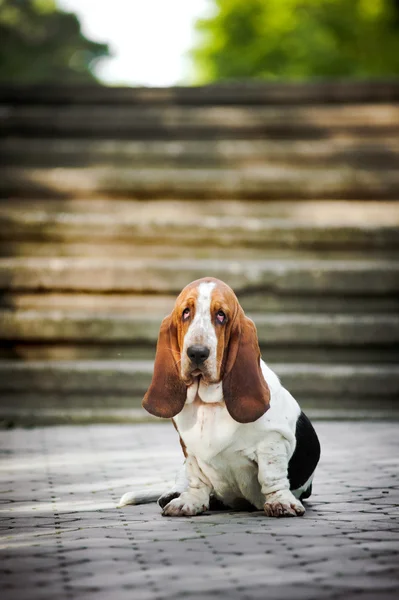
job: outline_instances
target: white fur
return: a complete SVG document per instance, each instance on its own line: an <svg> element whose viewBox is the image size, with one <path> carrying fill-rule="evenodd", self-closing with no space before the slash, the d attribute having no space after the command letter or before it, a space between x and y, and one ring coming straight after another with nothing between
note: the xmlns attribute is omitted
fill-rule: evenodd
<svg viewBox="0 0 399 600"><path fill-rule="evenodd" d="M180 434L186 446L188 454L196 459L196 467L193 474L192 462L186 461L186 472L188 483L184 499L186 505L196 505L192 480L198 487L198 474L196 470L198 466L206 482L203 487L210 490L224 503L233 507L240 504L245 499L259 509L263 509L266 502L294 505L299 514L303 511L303 507L290 491L287 476L288 463L295 449L296 440L295 435L296 423L300 413L300 407L293 397L281 384L277 375L261 360L262 372L269 386L271 397L269 410L255 422L244 424L236 422L229 414L223 400L221 384L196 387L200 400L187 402L183 409L174 419ZM173 501L173 514L176 514L179 498ZM163 514L171 514L167 505ZM202 505L207 505L201 496ZM212 396L212 404L208 401Z"/></svg>
<svg viewBox="0 0 399 600"><path fill-rule="evenodd" d="M209 348L210 354L206 362L206 374L207 378L215 380L218 374L217 363L217 338L211 317L211 306L212 292L215 286L214 282L203 282L198 287L198 293L194 318L189 327L184 339L184 343L181 355L181 374L184 380L190 369L190 362L187 355L187 349L192 345L197 344L204 345Z"/></svg>
<svg viewBox="0 0 399 600"><path fill-rule="evenodd" d="M145 504L149 503L156 502L161 495L163 491L155 490L150 491L127 492L123 495L118 503L117 508L120 508L127 505L136 505Z"/></svg>
<svg viewBox="0 0 399 600"><path fill-rule="evenodd" d="M210 481L203 472L194 456L188 456L185 464L186 472L189 476L188 485L186 489L179 497L172 500L164 508L163 514L170 516L192 516L206 511L209 507L210 495L212 491L212 485Z"/></svg>

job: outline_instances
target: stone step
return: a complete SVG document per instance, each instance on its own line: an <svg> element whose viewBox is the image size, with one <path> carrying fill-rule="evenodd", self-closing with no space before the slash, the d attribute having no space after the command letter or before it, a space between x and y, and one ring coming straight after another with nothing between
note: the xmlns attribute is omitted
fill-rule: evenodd
<svg viewBox="0 0 399 600"><path fill-rule="evenodd" d="M53 341L46 341L40 340L36 342L28 341L0 340L0 360L47 361L81 360L85 361L112 360L154 360L155 347L146 343L124 342L90 343L59 340ZM299 360L311 364L346 364L357 365L372 364L376 365L387 364L397 364L399 360L399 353L398 344L391 345L383 344L365 344L361 346L352 345L342 346L327 344L308 344L304 345L285 343L261 345L262 355L266 360L284 364L295 363Z"/></svg>
<svg viewBox="0 0 399 600"><path fill-rule="evenodd" d="M131 315L106 313L53 311L51 312L2 310L0 314L0 330L2 340L22 342L56 341L101 344L110 344L118 342L127 344L155 346L161 321L164 315L156 314L146 314L139 310ZM274 345L304 346L341 346L345 347L371 345L399 349L399 315L302 314L289 313L285 314L255 314L248 314L255 322L262 347L273 349Z"/></svg>
<svg viewBox="0 0 399 600"><path fill-rule="evenodd" d="M310 223L322 226L379 226L399 223L398 206L399 201L383 201L376 199L366 202L352 199L332 200L282 200L262 202L245 198L244 200L230 199L220 200L164 199L142 201L134 199L121 199L100 197L89 199L83 197L74 199L50 199L15 198L8 202L3 201L0 205L1 214L17 214L22 212L31 213L41 218L42 213L48 213L55 219L64 212L67 223L74 215L76 219L92 214L94 219L114 216L118 219L126 218L130 223L133 214L139 223L166 220L172 222L177 219L194 216L201 220L211 217L218 219L226 218L259 219L269 219L278 222L292 222L304 225Z"/></svg>
<svg viewBox="0 0 399 600"><path fill-rule="evenodd" d="M128 294L66 293L2 293L0 297L0 308L20 312L31 311L37 311L42 314L61 310L65 315L78 312L82 314L105 314L134 316L140 314L145 317L156 315L162 316L170 313L173 308L176 299L176 295L158 294L146 294L132 295Z"/></svg>
<svg viewBox="0 0 399 600"><path fill-rule="evenodd" d="M327 138L338 133L360 135L388 135L399 129L399 107L391 103L381 104L360 104L293 106L188 106L165 105L161 107L142 105L121 106L115 111L106 106L65 105L61 106L40 106L3 105L0 115L0 126L6 135L37 135L38 129L43 137L63 136L70 137L111 137L139 139L214 138L248 138L261 139L265 137L297 139Z"/></svg>
<svg viewBox="0 0 399 600"><path fill-rule="evenodd" d="M114 408L108 397L106 406L84 407L88 399L78 397L68 398L67 404L62 407L57 406L57 398L46 397L46 405L43 407L42 396L30 395L31 396L13 394L12 396L5 396L3 404L0 408L0 424L3 429L8 429L17 427L28 428L61 425L71 426L76 425L146 423L162 422L162 420L147 413L141 406L141 398L128 399L125 408ZM328 399L324 401L320 399L306 399L301 402L301 408L312 421L358 421L375 423L379 421L399 421L399 407L388 400L376 404L373 398L367 399L343 402L339 399Z"/></svg>
<svg viewBox="0 0 399 600"><path fill-rule="evenodd" d="M70 243L96 247L96 253L100 244L116 245L118 255L123 244L128 247L171 245L176 248L183 246L193 248L195 252L204 252L203 248L230 247L235 250L239 247L257 248L354 250L399 248L399 203L373 202L366 206L357 204L352 207L350 202L338 202L339 206L332 207L330 202L302 202L300 207L288 218L283 210L269 209L269 215L260 207L257 216L255 206L248 207L248 214L243 213L242 203L233 201L215 209L207 203L189 202L149 202L144 207L141 202L118 203L110 201L107 207L95 201L85 203L85 212L82 206L74 207L72 201L67 208L61 202L50 201L46 204L32 200L0 205L0 233L2 248L6 249L9 241L9 251L18 242L36 241L39 247L45 242L51 244Z"/></svg>
<svg viewBox="0 0 399 600"><path fill-rule="evenodd" d="M0 309L20 311L62 311L65 315L79 311L92 314L99 313L130 315L139 313L143 315L150 314L166 315L172 310L176 297L172 294L126 294L122 293L52 292L44 292L28 293L16 291L8 291L0 294ZM257 292L249 290L247 294L245 290L238 294L240 302L246 312L263 313L340 314L384 314L399 313L399 295L367 297L363 295L354 297L348 295L336 296L293 294L284 295L267 290Z"/></svg>
<svg viewBox="0 0 399 600"><path fill-rule="evenodd" d="M154 244L148 245L144 237L140 242L121 240L102 240L98 238L82 240L49 241L45 238L9 239L0 238L0 257L6 258L15 257L31 257L48 259L56 257L63 258L98 258L102 256L125 260L135 257L143 257L147 260L178 260L185 256L189 256L191 261L202 260L226 261L226 255L230 261L257 261L265 259L294 260L299 254L301 259L314 260L323 259L346 260L364 260L365 253L371 250L374 259L398 259L398 250L395 239L390 244L390 235L385 235L387 228L376 228L380 231L365 235L370 241L369 245L359 236L354 235L354 240L350 239L347 245L337 245L332 235L329 241L320 238L320 243L313 240L297 239L291 240L286 236L283 244L278 246L279 240L275 240L276 246L266 244L262 246L248 245L215 246L204 243L191 246L182 244L179 240L158 239ZM221 240L215 236L215 244Z"/></svg>
<svg viewBox="0 0 399 600"><path fill-rule="evenodd" d="M183 168L192 167L205 167L213 170L222 167L244 168L250 166L259 166L263 164L278 164L282 162L290 164L320 166L350 165L362 168L396 168L399 163L399 143L396 135L387 135L382 139L341 135L330 139L294 140L257 139L201 140L104 140L56 138L46 139L8 136L0 141L0 155L2 164L7 166L46 167L114 166L134 168L153 167Z"/></svg>
<svg viewBox="0 0 399 600"><path fill-rule="evenodd" d="M102 313L87 310L79 312L70 309L65 311L0 311L0 359L19 358L25 360L68 360L153 359L160 321L165 314L169 314L173 301L160 315L150 311L148 307L139 308L123 313ZM304 362L339 363L346 361L351 364L372 363L396 363L399 358L399 317L395 314L388 315L320 314L259 314L247 312L256 322L261 350L264 356L276 362L297 362L299 354Z"/></svg>
<svg viewBox="0 0 399 600"><path fill-rule="evenodd" d="M27 397L42 394L41 406L46 407L46 396L56 402L58 407L65 408L74 396L87 399L80 404L81 408L111 404L115 408L124 408L145 393L151 378L153 365L152 361L64 361L56 362L38 361L34 362L8 361L0 361L0 392L11 401L13 395L27 394ZM399 365L359 365L277 364L269 363L280 377L282 382L298 400L309 398L323 402L327 399L339 399L343 402L363 401L388 402L397 402L399 397Z"/></svg>
<svg viewBox="0 0 399 600"><path fill-rule="evenodd" d="M135 169L116 167L52 168L0 167L0 197L66 198L107 196L111 197L158 198L200 198L215 199L242 198L263 199L370 199L397 199L399 195L399 169L389 168L385 170L344 165L325 168L282 164L276 165L265 164L237 169L231 168L210 169L198 168Z"/></svg>
<svg viewBox="0 0 399 600"><path fill-rule="evenodd" d="M213 84L197 87L186 87L182 86L165 88L125 87L112 87L93 85L59 85L55 86L43 85L9 85L3 84L0 88L0 102L16 105L46 104L46 106L75 104L108 105L114 110L118 105L160 105L164 104L181 105L254 105L327 104L385 102L395 102L399 100L399 86L397 81L393 80L378 81L378 86L374 81L348 80L334 81L302 82L288 82L290 83L249 81L238 83L233 82Z"/></svg>
<svg viewBox="0 0 399 600"><path fill-rule="evenodd" d="M114 259L106 257L94 258L42 258L19 257L0 259L0 289L11 291L38 291L120 292L176 294L190 281L206 276L213 276L224 280L238 293L258 293L264 290L279 295L300 295L339 296L343 294L347 296L386 297L397 296L399 289L399 264L397 260L382 259L346 260L309 260L305 259L289 260L276 259L252 261L206 260L192 260L188 258L177 260Z"/></svg>

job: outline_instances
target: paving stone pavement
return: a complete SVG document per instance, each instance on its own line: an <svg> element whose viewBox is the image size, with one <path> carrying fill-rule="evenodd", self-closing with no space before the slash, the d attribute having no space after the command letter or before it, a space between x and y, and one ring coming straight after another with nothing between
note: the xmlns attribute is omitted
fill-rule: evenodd
<svg viewBox="0 0 399 600"><path fill-rule="evenodd" d="M0 587L2 600L80 599L157 600L173 598L283 599L316 600L331 599L390 600L397 597L399 582L399 447L398 422L316 422L316 427L322 443L322 456L305 518L271 519L261 513L216 512L192 518L163 518L156 504L119 509L115 506L122 493L172 480L182 455L172 424L68 426L4 431L0 433L1 473L0 517L1 537Z"/></svg>

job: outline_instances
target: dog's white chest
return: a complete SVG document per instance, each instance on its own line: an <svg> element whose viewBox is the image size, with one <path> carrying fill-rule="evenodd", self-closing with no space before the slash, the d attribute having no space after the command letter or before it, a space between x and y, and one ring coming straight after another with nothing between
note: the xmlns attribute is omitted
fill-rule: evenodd
<svg viewBox="0 0 399 600"><path fill-rule="evenodd" d="M181 413L175 417L175 419L179 432L190 454L205 461L210 461L216 456L230 449L234 444L235 434L238 429L240 424L234 421L230 416L224 404L225 403L205 403L200 401L196 401L191 404L185 406Z"/></svg>
<svg viewBox="0 0 399 600"><path fill-rule="evenodd" d="M216 496L228 505L235 506L239 500L245 499L257 506L262 502L260 495L260 487L257 475L256 450L251 426L238 423L232 419L223 403L207 404L198 401L186 406L183 410L175 419L180 434L187 448L188 453L195 457L201 469L211 483Z"/></svg>

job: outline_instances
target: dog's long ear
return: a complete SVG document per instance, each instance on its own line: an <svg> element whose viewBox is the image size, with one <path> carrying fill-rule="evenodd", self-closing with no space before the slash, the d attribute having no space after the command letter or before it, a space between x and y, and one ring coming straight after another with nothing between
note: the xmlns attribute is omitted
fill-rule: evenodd
<svg viewBox="0 0 399 600"><path fill-rule="evenodd" d="M143 399L142 406L150 413L156 416L166 418L171 418L180 412L184 405L186 398L187 390L186 386L180 377L177 361L180 359L180 353L178 345L176 327L173 321L173 314L163 319L160 330L157 345L153 376L150 386Z"/></svg>
<svg viewBox="0 0 399 600"><path fill-rule="evenodd" d="M253 422L262 416L269 409L270 395L270 390L262 374L260 364L260 352L255 324L249 318L245 317L244 313L240 307L232 325L223 382L223 393L226 406L233 419L241 423Z"/></svg>

